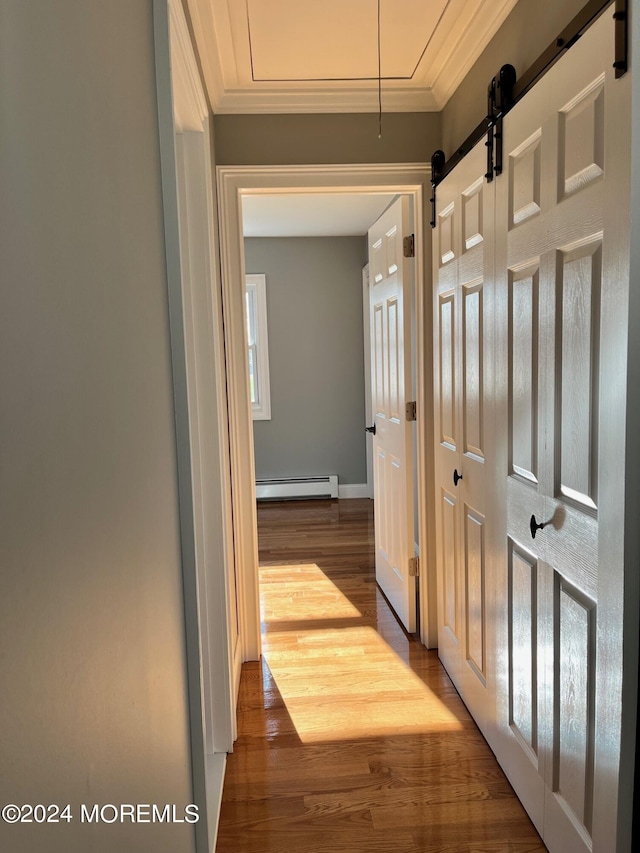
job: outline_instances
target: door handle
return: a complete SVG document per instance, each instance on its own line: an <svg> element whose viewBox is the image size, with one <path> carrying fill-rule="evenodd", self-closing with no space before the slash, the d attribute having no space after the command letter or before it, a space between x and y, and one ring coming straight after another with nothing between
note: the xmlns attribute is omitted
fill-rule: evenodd
<svg viewBox="0 0 640 853"><path fill-rule="evenodd" d="M375 422L372 426L364 428L366 429L364 430L374 435L376 434L376 425Z"/></svg>
<svg viewBox="0 0 640 853"><path fill-rule="evenodd" d="M537 531L543 529L546 525L546 523L538 523L534 514L532 514L530 521L530 530L532 538L535 539Z"/></svg>
<svg viewBox="0 0 640 853"><path fill-rule="evenodd" d="M457 487L459 481L463 479L463 475L458 473L457 469L454 469L453 476L453 482L455 487Z"/></svg>

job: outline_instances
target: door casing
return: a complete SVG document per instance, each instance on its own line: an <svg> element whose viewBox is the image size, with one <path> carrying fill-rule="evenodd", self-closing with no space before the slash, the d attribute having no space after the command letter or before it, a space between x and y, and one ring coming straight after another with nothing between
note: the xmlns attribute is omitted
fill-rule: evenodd
<svg viewBox="0 0 640 853"><path fill-rule="evenodd" d="M258 660L261 648L259 606L253 435L249 400L247 353L243 303L245 278L242 224L242 196L259 194L389 192L409 195L414 212L416 328L419 536L422 547L423 568L419 602L422 642L429 647L437 645L437 630L434 564L428 532L432 524L433 508L429 485L433 476L431 402L432 396L431 306L425 276L430 267L430 244L425 234L429 193L430 167L423 163L408 164L339 165L331 166L259 166L217 167L223 313L228 395L234 538L238 571L238 594L243 660Z"/></svg>
<svg viewBox="0 0 640 853"><path fill-rule="evenodd" d="M226 398L221 331L221 309L215 249L214 181L211 156L210 113L198 71L181 0L153 0L153 10L163 219L166 249L167 292L176 433L182 575L185 621L185 643L191 746L191 768L194 800L201 816L195 828L195 849L204 853L215 846L227 752L232 750L236 727L235 683L239 682L240 655L235 656L233 591L234 555L229 515L230 501Z"/></svg>

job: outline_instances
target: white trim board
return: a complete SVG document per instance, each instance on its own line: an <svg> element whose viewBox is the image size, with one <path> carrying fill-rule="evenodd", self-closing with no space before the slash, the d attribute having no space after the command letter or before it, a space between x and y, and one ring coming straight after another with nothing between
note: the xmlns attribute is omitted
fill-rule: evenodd
<svg viewBox="0 0 640 853"><path fill-rule="evenodd" d="M213 853L216 846L222 799L227 757L227 753L216 753L211 755L207 755L205 767L207 796L207 811L209 838L209 842L212 846L209 853Z"/></svg>
<svg viewBox="0 0 640 853"><path fill-rule="evenodd" d="M338 499L370 498L369 490L369 486L366 482L362 484L349 484L339 485L338 490Z"/></svg>
<svg viewBox="0 0 640 853"><path fill-rule="evenodd" d="M258 659L261 652L258 576L253 432L249 400L246 336L244 328L244 247L242 231L242 196L247 194L381 192L403 193L409 196L414 209L414 225L416 237L417 394L418 424L418 487L420 541L429 543L428 530L432 529L433 499L427 484L433 481L432 370L431 334L432 310L429 286L431 247L426 231L429 219L427 206L430 195L430 167L426 163L384 164L217 167L222 283L229 397L230 448L232 465L235 537L244 661ZM421 591L421 639L427 645L434 648L437 638L435 579L425 570ZM425 554L425 565L432 568L436 563Z"/></svg>
<svg viewBox="0 0 640 853"><path fill-rule="evenodd" d="M369 274L369 262L362 269L363 311L364 376L365 390L365 427L369 427L374 421L371 397L371 360L370 317ZM366 450L367 492L365 496L373 499L373 437L370 433L366 433Z"/></svg>
<svg viewBox="0 0 640 853"><path fill-rule="evenodd" d="M195 826L195 844L198 851L207 850L209 845L205 759L206 751L206 729L202 703L203 683L200 629L198 618L198 584L195 539L195 513L191 464L190 415L187 387L187 358L184 330L183 281L180 264L181 247L178 208L177 164L173 101L174 89L172 80L169 11L167 3L162 0L153 0L154 45L161 173L162 209L164 231L171 357L176 433L176 454L178 481L182 580L184 600L187 679L187 700L189 712L192 780L194 801L205 813Z"/></svg>
<svg viewBox="0 0 640 853"><path fill-rule="evenodd" d="M170 0L168 5L169 10L171 63L173 95L174 125L177 132L195 131L201 133L203 129L203 123L208 120L208 109L205 95L202 89L199 73L183 8L176 0Z"/></svg>
<svg viewBox="0 0 640 853"><path fill-rule="evenodd" d="M196 851L210 853L214 849L227 751L231 750L235 738L237 693L240 667L239 643L235 643L234 564L231 518L231 479L228 456L227 409L220 296L214 245L215 218L208 108L200 80L181 0L153 0L154 39L169 318L176 432L182 572L185 620L187 678L194 802L200 806L200 819L195 829Z"/></svg>

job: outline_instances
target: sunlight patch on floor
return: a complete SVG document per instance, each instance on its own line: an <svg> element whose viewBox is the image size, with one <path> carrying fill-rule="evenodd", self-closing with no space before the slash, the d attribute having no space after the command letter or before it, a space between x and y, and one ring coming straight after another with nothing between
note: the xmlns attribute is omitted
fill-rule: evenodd
<svg viewBox="0 0 640 853"><path fill-rule="evenodd" d="M304 564L260 567L261 608L261 620L268 623L304 620L337 619L360 617L361 613L315 563Z"/></svg>
<svg viewBox="0 0 640 853"><path fill-rule="evenodd" d="M461 719L447 707L401 659L372 627L355 627L350 628L270 633L264 647L265 658L299 736L304 743L320 741L461 730L463 726Z"/></svg>
<svg viewBox="0 0 640 853"><path fill-rule="evenodd" d="M261 592L263 619L269 628L263 639L263 653L299 738L305 743L347 740L357 738L460 731L468 724L468 717L453 712L400 657L375 629L369 625L305 627L305 622L360 617L360 613L316 564L261 567ZM292 622L293 628L279 630L278 623Z"/></svg>

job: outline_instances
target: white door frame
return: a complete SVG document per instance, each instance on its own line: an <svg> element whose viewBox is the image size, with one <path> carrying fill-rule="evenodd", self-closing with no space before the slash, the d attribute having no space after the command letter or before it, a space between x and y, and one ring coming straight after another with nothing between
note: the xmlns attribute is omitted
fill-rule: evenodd
<svg viewBox="0 0 640 853"><path fill-rule="evenodd" d="M434 560L431 553L432 543L433 495L429 484L433 482L432 391L433 387L430 284L424 277L430 274L430 240L426 240L427 208L430 186L430 167L423 163L403 164L270 166L217 167L217 172L225 346L226 351L234 534L238 571L239 611L244 660L258 660L261 650L259 604L253 433L249 398L246 335L244 319L244 258L242 224L242 196L247 194L389 192L408 194L413 204L416 253L415 277L417 329L416 352L417 364L418 476L419 531L423 567L420 589L421 640L429 647L437 645L437 628Z"/></svg>
<svg viewBox="0 0 640 853"><path fill-rule="evenodd" d="M215 211L210 129L211 117L197 67L181 0L153 0L153 8L162 191L177 456L180 530L192 774L195 803L199 805L200 819L195 827L196 850L209 853L215 847L227 752L231 752L236 735L236 687L239 680L240 654L234 659L233 629L235 617L233 581L234 561L231 511L227 408L220 294L215 253Z"/></svg>
<svg viewBox="0 0 640 853"><path fill-rule="evenodd" d="M373 418L371 396L371 350L370 327L369 280L369 262L362 269L363 309L364 369L365 393L365 426L370 427L373 423ZM374 496L373 487L373 446L372 437L367 433L366 448L366 496L372 500Z"/></svg>

